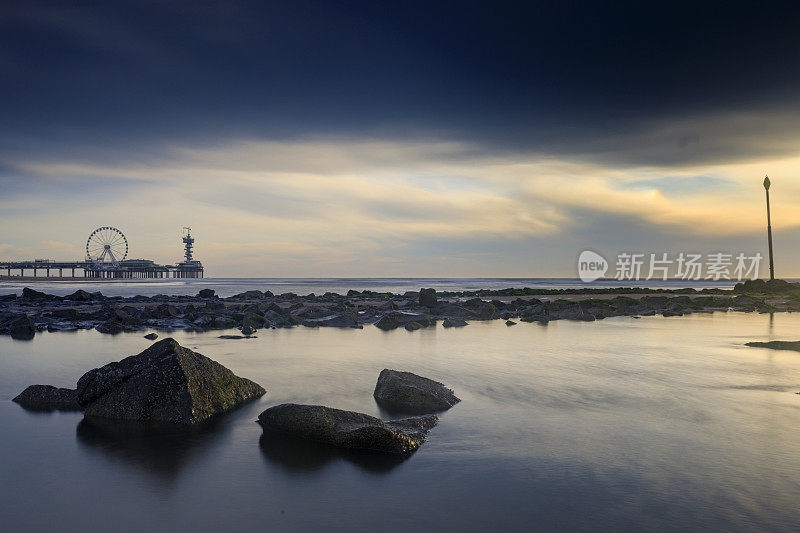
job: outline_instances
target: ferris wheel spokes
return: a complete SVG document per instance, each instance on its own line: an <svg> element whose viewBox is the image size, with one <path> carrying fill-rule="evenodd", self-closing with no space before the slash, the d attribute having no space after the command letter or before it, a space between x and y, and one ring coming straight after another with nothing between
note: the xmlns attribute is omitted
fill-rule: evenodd
<svg viewBox="0 0 800 533"><path fill-rule="evenodd" d="M87 261L92 261L97 267L119 266L119 263L127 257L128 247L127 239L121 231L113 227L101 227L92 232L87 240L86 249Z"/></svg>

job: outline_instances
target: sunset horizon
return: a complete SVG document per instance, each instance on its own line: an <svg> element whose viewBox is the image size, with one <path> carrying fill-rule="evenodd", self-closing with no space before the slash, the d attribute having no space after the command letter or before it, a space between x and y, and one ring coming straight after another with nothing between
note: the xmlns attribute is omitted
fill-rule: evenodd
<svg viewBox="0 0 800 533"><path fill-rule="evenodd" d="M221 277L387 277L576 277L575 258L586 248L611 256L624 252L765 252L765 219L760 180L772 175L776 260L784 277L800 277L800 252L788 244L800 237L800 161L793 71L787 68L799 46L768 14L730 5L724 14L698 5L690 17L680 5L562 8L546 5L453 8L444 4L388 13L364 6L335 8L310 1L307 7L243 2L190 7L186 4L113 3L101 8L34 1L26 7L5 7L3 64L10 81L1 92L4 126L0 140L0 224L16 229L0 238L0 259L81 259L86 235L100 225L119 227L131 238L131 256L173 262L182 226L192 226L210 275ZM680 23L683 39L665 41ZM747 40L732 39L746 28Z"/></svg>

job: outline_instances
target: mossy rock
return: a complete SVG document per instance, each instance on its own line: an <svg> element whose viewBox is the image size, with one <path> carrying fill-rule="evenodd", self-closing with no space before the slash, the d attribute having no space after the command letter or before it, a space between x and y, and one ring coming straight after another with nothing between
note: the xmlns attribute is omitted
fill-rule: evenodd
<svg viewBox="0 0 800 533"><path fill-rule="evenodd" d="M154 344L141 353L87 372L77 383L77 402L84 408L86 416L130 420L167 422L182 424L195 424L263 395L266 391L259 385L247 379L236 376L228 369L207 357L181 346L174 339L168 338Z"/></svg>

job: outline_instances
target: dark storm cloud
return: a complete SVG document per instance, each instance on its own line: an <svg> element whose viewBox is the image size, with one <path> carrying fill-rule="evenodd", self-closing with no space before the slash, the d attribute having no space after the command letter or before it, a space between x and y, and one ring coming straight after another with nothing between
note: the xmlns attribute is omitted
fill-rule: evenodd
<svg viewBox="0 0 800 533"><path fill-rule="evenodd" d="M162 143L214 143L231 138L298 138L321 135L393 138L440 137L471 141L491 151L567 153L618 163L720 160L788 150L784 145L773 145L717 126L720 117L739 112L797 111L794 101L799 79L798 9L766 4L650 2L437 2L290 2L28 2L0 8L0 66L4 73L0 94L0 148L5 154L100 151L121 156L137 150L157 151ZM666 124L700 114L705 120L663 133ZM784 122L779 131L798 133L793 122ZM754 122L768 133L774 118Z"/></svg>

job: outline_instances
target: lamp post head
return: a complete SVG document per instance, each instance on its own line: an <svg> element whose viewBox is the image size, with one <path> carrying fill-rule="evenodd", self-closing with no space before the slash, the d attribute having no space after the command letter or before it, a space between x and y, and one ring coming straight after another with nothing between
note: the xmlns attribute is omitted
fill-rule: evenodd
<svg viewBox="0 0 800 533"><path fill-rule="evenodd" d="M766 175L763 183L765 190L769 190L771 183L768 177Z"/></svg>

